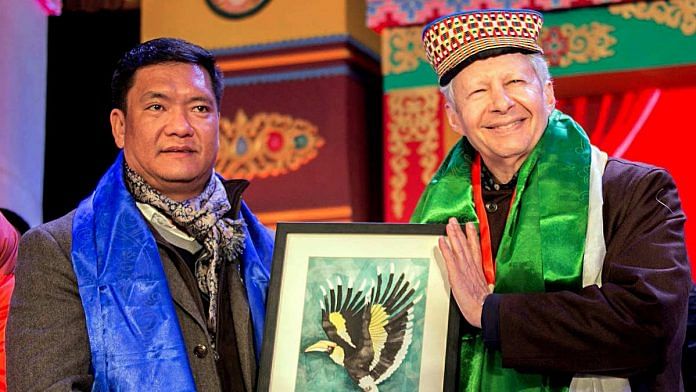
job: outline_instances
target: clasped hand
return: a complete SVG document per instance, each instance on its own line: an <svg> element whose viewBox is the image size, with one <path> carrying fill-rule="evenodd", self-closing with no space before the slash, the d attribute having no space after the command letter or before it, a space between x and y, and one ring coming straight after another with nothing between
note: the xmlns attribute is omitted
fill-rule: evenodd
<svg viewBox="0 0 696 392"><path fill-rule="evenodd" d="M454 298L461 312L467 321L473 326L481 328L481 319L484 299L492 292L492 286L487 284L483 270L479 237L474 224L470 222L466 223L464 232L461 228L456 218L450 218L446 228L447 238L443 237L439 238L439 247L444 257Z"/></svg>

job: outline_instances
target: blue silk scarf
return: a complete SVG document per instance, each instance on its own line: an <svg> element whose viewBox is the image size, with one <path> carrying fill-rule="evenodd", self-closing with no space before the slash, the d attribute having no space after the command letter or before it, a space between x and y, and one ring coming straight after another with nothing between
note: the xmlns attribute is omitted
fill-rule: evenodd
<svg viewBox="0 0 696 392"><path fill-rule="evenodd" d="M153 391L196 391L195 385L188 361L186 348L156 243L148 225L138 209L124 182L122 152L100 181L94 193L78 205L73 221L72 238L72 261L85 314L92 358L92 370L95 378L93 390L141 391L145 389ZM242 202L241 215L246 223L245 250L242 257L242 274L246 287L254 332L254 348L260 354L265 314L265 304L273 246L272 235Z"/></svg>

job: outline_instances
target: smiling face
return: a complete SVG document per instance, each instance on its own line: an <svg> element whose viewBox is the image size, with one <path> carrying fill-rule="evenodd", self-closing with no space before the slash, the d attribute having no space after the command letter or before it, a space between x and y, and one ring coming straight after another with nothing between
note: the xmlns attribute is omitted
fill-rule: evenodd
<svg viewBox="0 0 696 392"><path fill-rule="evenodd" d="M500 182L508 182L519 168L542 136L555 103L551 80L542 84L527 54L513 53L476 61L466 67L452 80L455 105L448 103L446 109L449 121L454 131L466 137L472 145L480 154L486 165Z"/></svg>
<svg viewBox="0 0 696 392"><path fill-rule="evenodd" d="M194 197L201 193L211 176L218 149L218 137L219 115L209 75L204 69L194 64L172 62L147 66L137 70L133 78L133 83L126 96L126 112L113 108L110 117L113 136L118 147L123 148L126 161L131 168L144 178L148 184L174 200L180 201Z"/></svg>

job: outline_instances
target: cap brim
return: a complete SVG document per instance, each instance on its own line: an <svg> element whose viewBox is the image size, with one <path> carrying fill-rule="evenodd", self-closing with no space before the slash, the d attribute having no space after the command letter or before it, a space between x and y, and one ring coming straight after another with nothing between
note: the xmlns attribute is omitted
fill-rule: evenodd
<svg viewBox="0 0 696 392"><path fill-rule="evenodd" d="M532 50L526 47L513 47L508 45L500 47L487 49L476 53L468 57L452 68L443 74L439 81L439 86L445 86L462 70L469 65L476 61L507 54L518 53L526 54L543 53L539 51Z"/></svg>

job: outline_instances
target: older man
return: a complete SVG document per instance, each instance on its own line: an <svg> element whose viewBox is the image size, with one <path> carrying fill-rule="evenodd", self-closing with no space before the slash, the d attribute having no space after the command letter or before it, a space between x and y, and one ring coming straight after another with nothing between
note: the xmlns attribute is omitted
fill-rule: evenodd
<svg viewBox="0 0 696 392"><path fill-rule="evenodd" d="M416 222L448 222L447 239L440 242L456 302L470 327L462 334L461 387L468 391L626 390L677 391L683 388L680 373L680 354L685 332L686 308L690 277L683 236L684 216L673 180L666 170L610 157L593 147L581 127L571 118L554 109L555 99L549 72L537 42L543 19L537 12L522 10L492 10L453 14L434 21L425 28L423 36L427 57L434 67L447 102L446 111L452 129L464 137L454 146L423 194L412 219ZM467 222L462 232L457 221Z"/></svg>
<svg viewBox="0 0 696 392"><path fill-rule="evenodd" d="M16 284L7 331L8 385L10 390L226 391L252 391L255 379L256 357L261 343L272 243L270 233L258 222L240 198L247 181L225 181L213 171L218 148L219 107L223 89L221 75L211 54L198 46L177 39L155 39L135 47L120 60L112 78L113 108L110 117L115 144L123 150L99 183L93 194L68 215L28 232L21 241L16 271Z"/></svg>

